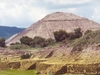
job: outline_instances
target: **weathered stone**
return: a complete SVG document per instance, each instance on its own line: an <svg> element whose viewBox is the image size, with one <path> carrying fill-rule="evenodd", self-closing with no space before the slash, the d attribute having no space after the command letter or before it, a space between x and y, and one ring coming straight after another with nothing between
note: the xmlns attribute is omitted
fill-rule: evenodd
<svg viewBox="0 0 100 75"><path fill-rule="evenodd" d="M12 43L19 42L20 38L24 37L22 36L27 36L33 38L36 36L40 36L44 38L54 38L53 32L55 31L62 30L67 30L65 31L70 32L72 31L76 28L80 27L81 28L83 32L87 30L88 29L92 30L96 30L100 28L100 24L97 23L82 17L80 17L74 14L70 13L57 12L57 13L50 14L45 17L41 20L33 24L25 30L24 31L17 34L16 34L7 40L6 41L6 45L8 45Z"/></svg>
<svg viewBox="0 0 100 75"><path fill-rule="evenodd" d="M20 68L20 62L4 62L0 63L0 70L4 70L11 69L16 69Z"/></svg>

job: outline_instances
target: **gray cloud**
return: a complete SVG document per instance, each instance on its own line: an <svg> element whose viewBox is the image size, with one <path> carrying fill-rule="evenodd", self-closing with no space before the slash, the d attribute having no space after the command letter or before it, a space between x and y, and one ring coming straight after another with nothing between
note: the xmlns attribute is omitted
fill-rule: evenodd
<svg viewBox="0 0 100 75"><path fill-rule="evenodd" d="M39 20L48 14L55 12L68 12L76 14L82 16L86 17L92 20L94 20L98 22L100 21L99 19L100 19L100 18L95 18L97 17L99 16L97 16L99 12L100 14L100 12L97 7L100 7L99 3L100 1L98 0L86 0L82 1L78 0L72 1L74 0L66 0L68 2L63 2L61 1L66 1L64 0L0 0L0 25L12 26L23 27L27 27L29 26L38 20Z"/></svg>

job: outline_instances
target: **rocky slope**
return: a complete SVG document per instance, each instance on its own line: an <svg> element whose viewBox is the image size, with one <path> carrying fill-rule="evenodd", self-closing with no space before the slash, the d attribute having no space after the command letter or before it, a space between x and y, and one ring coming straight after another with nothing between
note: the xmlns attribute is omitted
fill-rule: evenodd
<svg viewBox="0 0 100 75"><path fill-rule="evenodd" d="M63 29L61 30L67 30L65 31L70 32L72 31L76 28L80 27L81 28L83 32L87 30L87 29L96 30L100 28L100 24L97 23L86 18L78 16L74 14L70 13L56 12L57 13L53 13L46 16L41 20L40 20L37 22L33 24L25 30L24 31L17 34L13 36L7 40L6 39L6 44L8 45L12 43L19 42L19 39L24 36L27 36L33 38L36 36L40 36L44 38L54 38L53 33L55 31L59 30Z"/></svg>
<svg viewBox="0 0 100 75"><path fill-rule="evenodd" d="M0 63L0 70L14 69L23 70L34 70L38 71L36 72L37 74L35 75L48 75L49 72L52 75L96 75L96 74L99 75L100 73L100 47L97 47L93 45L94 46L89 46L81 51L82 52L76 52L73 54L71 54L71 52L73 49L73 47L67 47L69 46L62 44L64 45L58 45L45 48L35 52L34 51L32 57L29 59L17 60L13 60L17 58L13 55L12 57L14 58L10 58L11 61L9 61L9 56L7 59L7 62L4 62ZM98 74L97 73L98 71Z"/></svg>
<svg viewBox="0 0 100 75"><path fill-rule="evenodd" d="M34 70L34 68L37 72L37 75L100 75L100 30L96 30L98 31L93 31L84 35L81 37L77 39L71 40L67 40L61 43L57 43L56 45L43 48L40 49L35 51L33 50L32 49L32 54L31 58L27 59L20 59L20 55L26 52L29 53L30 53L30 51L20 50L16 50L10 51L12 50L6 50L2 48L0 50L1 55L6 55L7 57L7 59L5 63L2 59L1 62L3 63L0 63L0 70L12 69L25 70ZM77 50L81 47L82 47L81 50ZM1 56L1 58L3 57L5 56ZM18 58L19 56L19 60ZM7 62L8 61L10 62Z"/></svg>

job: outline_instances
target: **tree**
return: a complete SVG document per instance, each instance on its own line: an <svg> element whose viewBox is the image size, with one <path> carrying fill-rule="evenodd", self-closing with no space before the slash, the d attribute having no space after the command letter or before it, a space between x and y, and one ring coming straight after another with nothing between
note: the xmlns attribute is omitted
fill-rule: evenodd
<svg viewBox="0 0 100 75"><path fill-rule="evenodd" d="M74 29L75 38L80 38L82 35L81 28L78 28Z"/></svg>
<svg viewBox="0 0 100 75"><path fill-rule="evenodd" d="M44 42L45 42L45 39L39 36L35 36L33 40L33 41L35 45L39 45Z"/></svg>
<svg viewBox="0 0 100 75"><path fill-rule="evenodd" d="M56 31L53 33L56 41L59 42L60 42L64 40L68 37L68 35L65 30L58 30L60 31Z"/></svg>
<svg viewBox="0 0 100 75"><path fill-rule="evenodd" d="M21 43L27 45L31 45L31 43L33 39L26 36L23 36L20 40Z"/></svg>
<svg viewBox="0 0 100 75"><path fill-rule="evenodd" d="M0 38L0 47L5 47L5 39L4 38Z"/></svg>
<svg viewBox="0 0 100 75"><path fill-rule="evenodd" d="M74 32L71 32L67 35L69 35L69 40L71 40L75 39L75 35Z"/></svg>

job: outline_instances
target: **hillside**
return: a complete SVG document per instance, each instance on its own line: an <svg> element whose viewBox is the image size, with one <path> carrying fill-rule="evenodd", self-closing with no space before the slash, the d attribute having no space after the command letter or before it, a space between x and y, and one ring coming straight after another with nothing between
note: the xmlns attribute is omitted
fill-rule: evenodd
<svg viewBox="0 0 100 75"><path fill-rule="evenodd" d="M7 50L1 49L0 51L1 55L5 55L8 56L8 60L10 60L10 62L8 63L1 63L0 65L0 69L11 69L11 68L21 70L36 70L37 75L47 75L49 71L51 73L53 73L50 75L99 75L100 73L100 30L95 30L97 31L92 31L88 33L77 39L71 40L65 40L64 42L56 43L56 45L43 48L39 49L40 50L34 49L32 51L30 50ZM25 53L32 53L32 56L28 59L20 59L20 55ZM6 67L4 68L4 66L8 66ZM10 67L9 65L10 63Z"/></svg>
<svg viewBox="0 0 100 75"><path fill-rule="evenodd" d="M37 66L36 70L40 72L41 72L41 74L47 73L46 69L47 70L52 71L52 73L55 75L68 75L66 74L71 75L99 75L100 73L100 30L96 30L98 31L93 31L87 34L82 36L81 38L70 41L68 44L67 40L68 41L67 39L66 42L58 44L59 45L48 47L37 52L33 53L32 58L33 59L37 59L35 58L39 59L37 60L44 59L46 60L43 62L38 63L36 66Z"/></svg>
<svg viewBox="0 0 100 75"><path fill-rule="evenodd" d="M83 46L94 45L98 45L99 47L100 43L100 28L99 30L93 31L92 31L78 39L74 40L71 44L71 46Z"/></svg>
<svg viewBox="0 0 100 75"><path fill-rule="evenodd" d="M4 38L7 39L13 35L20 32L24 30L26 28L22 28L12 27L4 26L0 26L0 38Z"/></svg>
<svg viewBox="0 0 100 75"><path fill-rule="evenodd" d="M84 35L81 37L77 39L71 40L65 40L65 41L55 45L56 46L52 46L44 48L41 50L33 54L34 58L36 55L36 57L41 58L54 58L52 59L56 58L60 59L62 58L66 63L70 63L67 61L71 61L73 63L77 62L78 64L80 63L84 64L82 63L86 64L93 63L98 63L100 62L99 58L100 60L100 54L99 56L100 52L100 30L95 30L97 31L93 31L85 35ZM77 59L76 61L72 61L76 59ZM92 57L93 59L90 58ZM65 60L66 59L68 60Z"/></svg>
<svg viewBox="0 0 100 75"><path fill-rule="evenodd" d="M54 38L53 33L54 31L61 30L61 29L66 31L69 32L73 31L74 29L79 27L80 28L81 28L83 32L87 30L87 29L94 30L92 31L99 29L100 29L100 24L97 23L86 18L78 16L74 14L70 13L56 12L57 13L53 13L46 16L42 19L33 24L25 30L24 31L19 33L20 34L17 34L6 40L6 44L8 45L12 43L19 42L20 38L24 37L22 36L27 36L33 38L36 36L40 36L47 39L48 38Z"/></svg>

